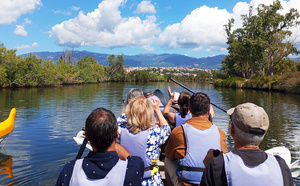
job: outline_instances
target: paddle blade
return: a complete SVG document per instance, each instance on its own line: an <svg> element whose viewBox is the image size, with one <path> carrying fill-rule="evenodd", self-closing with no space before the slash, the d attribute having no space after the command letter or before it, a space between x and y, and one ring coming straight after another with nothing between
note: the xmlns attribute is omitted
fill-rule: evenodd
<svg viewBox="0 0 300 186"><path fill-rule="evenodd" d="M296 160L296 161L289 165L292 175L292 177L298 177L300 174L300 160Z"/></svg>
<svg viewBox="0 0 300 186"><path fill-rule="evenodd" d="M273 155L277 155L284 159L287 165L290 165L291 161L291 154L288 148L287 148L283 146L278 146L280 147L276 147L266 150L265 152Z"/></svg>

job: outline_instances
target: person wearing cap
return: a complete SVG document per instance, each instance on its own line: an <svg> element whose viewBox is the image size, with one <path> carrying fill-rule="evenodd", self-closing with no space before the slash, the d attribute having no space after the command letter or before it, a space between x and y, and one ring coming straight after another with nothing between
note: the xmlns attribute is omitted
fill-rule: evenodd
<svg viewBox="0 0 300 186"><path fill-rule="evenodd" d="M147 88L144 92L143 90L143 94L148 100L152 101L153 98L158 100L159 101L159 105L160 111L163 111L164 110L164 106L161 102L159 98L153 94L152 90L148 89Z"/></svg>
<svg viewBox="0 0 300 186"><path fill-rule="evenodd" d="M203 164L207 166L203 174L200 186L236 185L267 186L281 185L282 186L293 185L293 182L290 170L284 160L278 156L274 156L259 149L259 146L265 135L269 127L269 119L264 109L252 103L246 103L238 105L238 106L227 111L231 118L230 132L234 140L234 150L225 154L220 153L217 157L213 157L213 149L209 150Z"/></svg>
<svg viewBox="0 0 300 186"><path fill-rule="evenodd" d="M220 129L209 121L208 118L210 111L210 98L204 93L199 92L192 95L189 102L189 109L193 116L183 124L173 129L170 135L168 143L165 149L166 158L165 159L165 172L168 185L197 185L200 183L203 171L205 168L203 160L206 155L208 150L212 148L217 149L224 152L228 152L226 142L226 134Z"/></svg>

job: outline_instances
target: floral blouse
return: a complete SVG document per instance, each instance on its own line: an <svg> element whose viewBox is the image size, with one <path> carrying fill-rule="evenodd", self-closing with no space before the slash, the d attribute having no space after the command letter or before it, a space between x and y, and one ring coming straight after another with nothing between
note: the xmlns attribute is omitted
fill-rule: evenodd
<svg viewBox="0 0 300 186"><path fill-rule="evenodd" d="M169 125L165 125L161 127L155 126L151 128L150 127L147 143L147 148L146 153L148 157L152 160L156 160L159 159L160 152L160 148L159 146L165 143L169 136L171 131ZM161 179L161 176L158 171L152 178L152 179L143 180L142 185L163 185L163 183ZM123 113L117 118L118 124L119 134L121 134L121 128L126 128L127 120L125 113Z"/></svg>

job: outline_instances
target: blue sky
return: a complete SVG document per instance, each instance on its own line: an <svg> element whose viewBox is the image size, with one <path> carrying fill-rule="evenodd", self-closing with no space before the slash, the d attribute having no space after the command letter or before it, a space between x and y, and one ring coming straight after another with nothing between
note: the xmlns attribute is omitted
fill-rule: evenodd
<svg viewBox="0 0 300 186"><path fill-rule="evenodd" d="M100 53L133 55L143 53L153 53L157 54L168 53L182 54L194 57L203 57L212 56L220 54L227 54L226 36L223 25L226 24L229 18L233 18L236 20L235 27L241 27L241 22L240 18L241 14L247 14L250 3L256 7L259 3L272 4L273 0L248 0L244 1L230 0L150 0L141 1L133 0L105 0L101 1L91 0L86 1L78 0L0 0L0 43L4 43L5 47L9 49L17 49L17 54L45 51L60 52L66 49L83 50ZM281 0L283 7L282 13L287 11L291 8L296 8L300 11L300 0ZM294 33L293 38L296 38L295 42L299 42L296 36L300 34L300 28L291 28Z"/></svg>

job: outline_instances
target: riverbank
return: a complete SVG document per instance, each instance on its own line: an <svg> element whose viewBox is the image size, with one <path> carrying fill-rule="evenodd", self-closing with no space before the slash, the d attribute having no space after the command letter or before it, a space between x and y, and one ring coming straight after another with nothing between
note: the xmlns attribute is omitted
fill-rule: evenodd
<svg viewBox="0 0 300 186"><path fill-rule="evenodd" d="M244 88L242 89L252 89L267 90L284 92L298 94L300 94L300 72L293 72L278 76L273 76L255 77L250 80L245 79L237 77L234 77L226 79L217 79L213 81L214 86L219 87Z"/></svg>

